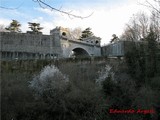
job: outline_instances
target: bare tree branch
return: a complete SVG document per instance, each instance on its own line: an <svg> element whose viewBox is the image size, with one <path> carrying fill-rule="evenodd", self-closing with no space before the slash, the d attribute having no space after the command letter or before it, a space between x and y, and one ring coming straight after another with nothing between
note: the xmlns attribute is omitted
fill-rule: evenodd
<svg viewBox="0 0 160 120"><path fill-rule="evenodd" d="M83 19L86 18L90 17L93 13L93 11L90 15L86 16L82 16L76 15L71 13L72 11L69 12L61 10L61 8L59 9L56 8L51 6L45 2L41 0L33 0L34 2L38 2L39 5L43 8L48 8L52 10L56 10L55 11L68 15L72 20L72 17L77 18Z"/></svg>
<svg viewBox="0 0 160 120"><path fill-rule="evenodd" d="M147 0L146 1L146 2L149 6L149 7L153 9L157 12L160 13L160 10L159 10L154 6ZM158 2L158 1L154 1L157 2ZM160 2L160 1L159 1L159 2Z"/></svg>
<svg viewBox="0 0 160 120"><path fill-rule="evenodd" d="M45 0L32 0L33 2L37 2L41 8L42 7L44 9L48 8L52 10L51 11L53 10L61 13L69 16L69 18L73 19L74 18L78 18L82 19L90 17L93 13L93 12L87 16L82 16L74 14L72 14L72 11L69 11L69 12L61 10L62 8L61 6L59 9L52 6L46 3ZM18 9L22 6L23 3L21 4L17 7L15 8L11 8L3 6L0 6L1 9L13 10Z"/></svg>
<svg viewBox="0 0 160 120"><path fill-rule="evenodd" d="M6 6L0 6L1 9L13 10L18 9L22 6L24 2L23 1L20 5L14 8L4 7Z"/></svg>
<svg viewBox="0 0 160 120"><path fill-rule="evenodd" d="M156 5L151 4L148 0L144 1L146 2L146 4L142 3L139 3L139 4L152 9L153 10L154 10L158 13L160 14L160 10L159 9L154 6ZM160 0L154 0L155 2L159 4L160 7Z"/></svg>

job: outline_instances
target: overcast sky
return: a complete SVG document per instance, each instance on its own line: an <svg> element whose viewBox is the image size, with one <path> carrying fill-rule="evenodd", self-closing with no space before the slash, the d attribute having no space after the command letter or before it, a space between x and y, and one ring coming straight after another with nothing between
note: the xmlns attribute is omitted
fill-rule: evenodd
<svg viewBox="0 0 160 120"><path fill-rule="evenodd" d="M38 3L37 3L32 0L0 0L0 6L12 8L18 8L14 10L9 10L0 8L0 24L6 26L8 26L12 19L18 20L22 25L21 28L23 32L25 32L30 29L28 27L28 22L36 22L40 23L42 27L44 27L43 31L41 31L45 34L49 34L50 30L56 27L56 26L60 26L73 29L77 27L84 29L88 27L92 28L92 32L97 36L102 38L102 45L109 42L112 37L112 34L116 34L117 36L121 35L125 27L125 24L129 22L130 18L135 14L140 11L143 12L148 12L147 8L139 4L139 3L143 3L146 1L144 0L45 0L45 2L56 8L66 11L72 11L72 14L74 14L82 16L87 16L93 13L90 17L85 19L71 18L66 15L63 14L55 11L49 11L51 10L41 8Z"/></svg>

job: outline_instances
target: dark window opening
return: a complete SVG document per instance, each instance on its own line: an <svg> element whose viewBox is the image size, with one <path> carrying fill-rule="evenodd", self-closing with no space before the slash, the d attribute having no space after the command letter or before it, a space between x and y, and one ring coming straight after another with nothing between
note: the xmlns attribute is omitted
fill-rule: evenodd
<svg viewBox="0 0 160 120"><path fill-rule="evenodd" d="M96 45L97 44L100 42L96 41Z"/></svg>
<svg viewBox="0 0 160 120"><path fill-rule="evenodd" d="M61 33L63 34L61 35L66 36L66 33L64 32Z"/></svg>

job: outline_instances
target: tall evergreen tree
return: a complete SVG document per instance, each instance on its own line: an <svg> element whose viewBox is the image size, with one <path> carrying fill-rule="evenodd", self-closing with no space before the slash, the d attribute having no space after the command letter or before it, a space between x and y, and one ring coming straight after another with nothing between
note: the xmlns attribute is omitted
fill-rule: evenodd
<svg viewBox="0 0 160 120"><path fill-rule="evenodd" d="M157 66L156 68L157 64L156 66L157 62L157 58L158 48L158 44L156 40L157 40L157 36L153 30L152 29L151 27L150 30L150 31L147 37L146 36L147 45L147 49L146 53L147 57L146 61L147 63L146 62L147 67L146 65L148 71L147 74L149 77L154 77L154 76L157 71Z"/></svg>
<svg viewBox="0 0 160 120"><path fill-rule="evenodd" d="M43 29L44 28L39 26L41 25L38 23L34 23L28 22L29 26L30 29L34 32L41 32L39 31Z"/></svg>
<svg viewBox="0 0 160 120"><path fill-rule="evenodd" d="M111 43L115 42L119 40L118 36L115 34L113 34L112 37L113 37L110 42Z"/></svg>
<svg viewBox="0 0 160 120"><path fill-rule="evenodd" d="M94 35L91 31L91 28L87 27L89 28L86 28L83 32L82 30L82 34L81 39L93 36Z"/></svg>
<svg viewBox="0 0 160 120"><path fill-rule="evenodd" d="M18 28L22 25L16 20L12 20L12 21L9 26L10 27L5 28L5 29L10 31L11 32L21 32L20 28Z"/></svg>

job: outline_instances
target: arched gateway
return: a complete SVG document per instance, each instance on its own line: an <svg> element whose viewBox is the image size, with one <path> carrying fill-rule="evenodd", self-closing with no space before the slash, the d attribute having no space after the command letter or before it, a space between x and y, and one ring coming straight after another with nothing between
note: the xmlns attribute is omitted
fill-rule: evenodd
<svg viewBox="0 0 160 120"><path fill-rule="evenodd" d="M22 59L48 59L63 58L67 58L72 57L73 54L76 57L96 56L101 56L100 38L94 36L80 40L76 39L69 33L68 29L60 28L62 27L58 27L50 31L50 35L44 35L41 33L34 33L30 32L24 33L2 32L0 34L0 41L1 45L0 54L0 60L10 60L17 59L15 60Z"/></svg>
<svg viewBox="0 0 160 120"><path fill-rule="evenodd" d="M60 36L60 40L62 51L63 51L62 56L66 58L74 56L79 57L96 56L101 56L101 52L100 41L101 39L98 37L93 36L88 38L86 38L82 40L78 40L72 37L72 35L70 34L68 29L66 28L58 27L56 28L51 31L51 35L59 34L58 35Z"/></svg>
<svg viewBox="0 0 160 120"><path fill-rule="evenodd" d="M89 57L90 56L88 52L82 48L76 48L72 50L69 56L70 57Z"/></svg>

